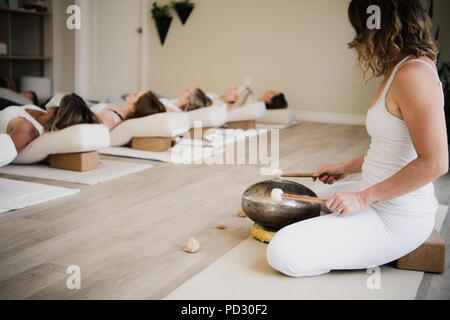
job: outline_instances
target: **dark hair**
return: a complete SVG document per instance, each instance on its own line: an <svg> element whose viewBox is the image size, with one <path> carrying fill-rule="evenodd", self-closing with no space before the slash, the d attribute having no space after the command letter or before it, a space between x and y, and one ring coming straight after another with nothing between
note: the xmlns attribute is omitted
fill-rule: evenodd
<svg viewBox="0 0 450 320"><path fill-rule="evenodd" d="M63 97L61 101L60 105L56 110L54 114L45 126L45 131L48 132L54 131L61 130L74 125L81 124L98 124L102 122L99 119L90 109L82 98L76 94L72 93Z"/></svg>
<svg viewBox="0 0 450 320"><path fill-rule="evenodd" d="M2 75L0 78L0 86L1 88L5 88L12 91L16 92L16 86L14 81L10 76L6 75Z"/></svg>
<svg viewBox="0 0 450 320"><path fill-rule="evenodd" d="M142 95L134 105L135 107L134 113L132 114L130 118L139 118L148 116L153 114L166 112L166 108L160 101L154 93L149 91Z"/></svg>
<svg viewBox="0 0 450 320"><path fill-rule="evenodd" d="M39 106L39 101L37 95L35 91L27 91L32 95L32 99L33 105L38 106Z"/></svg>
<svg viewBox="0 0 450 320"><path fill-rule="evenodd" d="M213 101L200 89L198 88L188 96L188 104L179 108L185 112L193 111L213 105Z"/></svg>
<svg viewBox="0 0 450 320"><path fill-rule="evenodd" d="M373 73L371 77L385 75L391 66L398 62L402 57L401 55L411 55L415 57L426 56L435 61L437 60L438 51L436 43L431 34L431 20L428 14L427 9L422 0L352 0L349 6L348 13L349 19L356 32L355 38L349 44L349 49L354 49L357 53L360 67L365 75L369 70ZM372 30L367 27L367 21L369 17L367 10L370 5L375 5L379 7L381 11L381 29L374 29Z"/></svg>
<svg viewBox="0 0 450 320"><path fill-rule="evenodd" d="M268 110L281 109L286 109L288 106L288 104L283 93L280 93L272 98L271 103L266 103L266 107Z"/></svg>

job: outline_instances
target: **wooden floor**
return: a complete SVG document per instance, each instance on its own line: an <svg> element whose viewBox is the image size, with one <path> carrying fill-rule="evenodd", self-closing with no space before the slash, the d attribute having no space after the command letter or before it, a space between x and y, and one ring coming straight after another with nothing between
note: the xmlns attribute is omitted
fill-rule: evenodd
<svg viewBox="0 0 450 320"><path fill-rule="evenodd" d="M34 179L19 179L72 188L80 188L81 192L75 196L0 215L0 299L160 299L223 255L249 236L250 220L236 216L242 194L248 186L265 179L259 175L259 166L179 166L154 162L155 167L146 171L94 186L85 186ZM282 131L280 135L280 154L281 166L284 170L313 171L322 165L347 160L365 153L370 142L364 127L305 123L299 126ZM74 264L81 268L81 290L70 291L66 287L66 268ZM194 235L201 243L201 250L195 255L185 253L182 249L183 241ZM431 281L421 290L425 298L432 286ZM228 227L224 230L217 230L214 225L222 221ZM309 181L300 181L309 186L315 186ZM121 161L140 162L126 159Z"/></svg>

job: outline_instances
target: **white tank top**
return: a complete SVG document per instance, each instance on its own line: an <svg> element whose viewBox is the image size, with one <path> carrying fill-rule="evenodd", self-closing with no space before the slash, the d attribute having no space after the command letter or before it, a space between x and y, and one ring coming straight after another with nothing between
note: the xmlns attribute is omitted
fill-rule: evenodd
<svg viewBox="0 0 450 320"><path fill-rule="evenodd" d="M400 67L406 63L410 57L407 57L396 66L385 87L379 99L376 103L368 112L366 122L367 130L371 138L371 144L362 168L362 190L370 187L388 179L394 175L412 161L418 157L410 136L406 123L389 112L386 105L386 97L396 74ZM431 183L409 194L387 202L383 205L390 204L403 207L414 207L435 206L437 201L435 197L433 184ZM437 77L438 81L440 82L439 78L434 69L426 62L419 60L409 60L425 63L433 72Z"/></svg>
<svg viewBox="0 0 450 320"><path fill-rule="evenodd" d="M25 106L10 106L5 109L0 111L0 133L6 134L9 123L12 119L19 117L24 118L30 122L36 129L39 133L39 136L43 134L44 130L43 126L25 110L35 110L43 112L47 112L36 106L32 105L27 105Z"/></svg>

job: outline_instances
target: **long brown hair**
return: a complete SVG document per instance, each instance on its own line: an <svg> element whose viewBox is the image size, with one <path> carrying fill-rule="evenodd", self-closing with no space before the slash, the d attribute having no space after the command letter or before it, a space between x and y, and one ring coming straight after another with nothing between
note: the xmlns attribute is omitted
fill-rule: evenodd
<svg viewBox="0 0 450 320"><path fill-rule="evenodd" d="M188 103L180 108L182 110L185 112L193 111L213 105L213 101L200 89L198 88L188 96Z"/></svg>
<svg viewBox="0 0 450 320"><path fill-rule="evenodd" d="M61 130L68 127L79 124L98 124L102 122L99 119L90 109L82 98L76 94L72 93L63 97L59 106L53 115L47 123L44 128L46 132L50 132L54 131Z"/></svg>
<svg viewBox="0 0 450 320"><path fill-rule="evenodd" d="M349 44L349 48L353 49L357 52L359 65L365 77L369 70L372 74L371 78L385 75L391 67L401 59L402 55L410 55L415 57L426 56L435 61L437 60L438 51L436 43L431 34L431 21L424 3L420 0L351 0L348 11L349 19L356 32L356 36ZM368 28L367 23L368 17L367 10L370 5L375 5L379 7L381 11L381 28L372 30Z"/></svg>
<svg viewBox="0 0 450 320"><path fill-rule="evenodd" d="M135 108L134 112L130 118L139 118L148 116L153 114L166 112L166 108L160 101L156 95L152 91L148 91L138 99L138 101L134 104Z"/></svg>

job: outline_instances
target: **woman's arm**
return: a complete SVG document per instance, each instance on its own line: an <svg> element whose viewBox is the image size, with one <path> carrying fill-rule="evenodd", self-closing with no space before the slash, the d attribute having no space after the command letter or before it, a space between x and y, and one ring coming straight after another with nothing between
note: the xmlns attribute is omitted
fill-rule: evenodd
<svg viewBox="0 0 450 320"><path fill-rule="evenodd" d="M370 188L359 193L337 193L327 202L327 206L332 210L345 215L362 210L377 201L384 202L412 192L430 183L448 171L448 149L444 110L442 102L442 93L436 78L426 65L419 63L405 65L397 74L391 89L392 104L389 103L391 107L395 107L405 121L418 157L390 178Z"/></svg>
<svg viewBox="0 0 450 320"><path fill-rule="evenodd" d="M376 201L387 201L414 191L428 184L448 172L449 161L447 137L444 109L442 103L442 96L440 87L435 75L423 63L409 63L398 72L391 88L391 95L395 105L397 105L408 127L410 135L418 156L416 160L410 163L391 178L368 189L361 193L364 202L367 206Z"/></svg>
<svg viewBox="0 0 450 320"><path fill-rule="evenodd" d="M121 121L115 114L108 110L103 110L96 113L96 114L99 119L109 130L110 131L118 125Z"/></svg>
<svg viewBox="0 0 450 320"><path fill-rule="evenodd" d="M18 154L30 143L39 136L39 133L32 123L25 119L20 117L18 117L11 120L8 125L7 132L10 136L13 142Z"/></svg>
<svg viewBox="0 0 450 320"><path fill-rule="evenodd" d="M96 113L97 116L104 125L108 127L110 131L123 122L118 116L118 115L111 111L112 110L116 111L117 113L121 115L123 119L127 120L131 113L131 109L128 107L124 107L112 105L106 105L105 109L101 110Z"/></svg>
<svg viewBox="0 0 450 320"><path fill-rule="evenodd" d="M338 181L345 179L347 176L358 173L362 172L362 164L363 166L365 156L361 156L361 157L342 163L332 165L328 165L323 167L317 172L314 175L313 181L315 182L318 179L326 184L330 184L331 185ZM339 176L336 180L335 176Z"/></svg>

